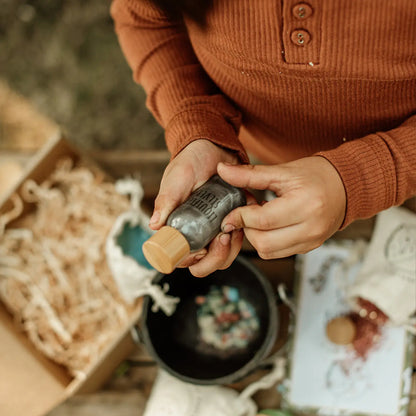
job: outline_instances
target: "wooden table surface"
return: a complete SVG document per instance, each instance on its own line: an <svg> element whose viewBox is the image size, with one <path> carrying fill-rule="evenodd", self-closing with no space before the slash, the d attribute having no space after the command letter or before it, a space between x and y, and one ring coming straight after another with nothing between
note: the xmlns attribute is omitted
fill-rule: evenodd
<svg viewBox="0 0 416 416"><path fill-rule="evenodd" d="M135 352L110 378L100 390L92 394L75 396L53 410L48 416L81 416L100 415L135 416L143 414L158 368L151 363L151 359L144 349L138 346ZM3 105L5 92L0 87L0 192L1 190L1 174L9 176L10 169L1 169L8 163L24 167L34 151L46 141L52 131L56 130L57 126L36 113L25 100L21 101L21 97L14 97L15 101L8 99L7 106ZM140 174L144 186L147 206L150 211L153 197L156 195L163 170L168 161L168 154L164 151L130 151L126 152L114 151L101 151L90 154L98 163L116 177L136 171ZM293 273L293 259L265 262L259 259L252 259L271 279L278 279L272 283L283 282L290 286ZM369 238L373 224L372 220L359 222L338 235L343 238L360 237ZM261 408L275 408L279 405L280 399L275 387L255 394L255 399ZM278 343L282 343L287 334L287 322L288 312L283 305L280 310L283 325L281 325ZM413 374L412 397L408 415L416 416L416 374ZM251 381L248 377L244 382L234 385L236 389L240 390ZM15 105L23 106L24 111L12 111ZM416 208L416 200L409 201L411 207ZM31 135L27 136L24 131L31 131ZM14 182L7 177L8 184ZM5 117L5 107L8 111ZM252 377L259 377L259 373ZM416 353L414 362L416 366ZM9 93L9 98L14 94Z"/></svg>
<svg viewBox="0 0 416 416"><path fill-rule="evenodd" d="M139 415L143 414L157 371L157 367L151 364L151 358L142 347L137 347L135 353L123 364L122 368L111 377L100 390L92 394L74 396L50 412L48 416L88 416L98 414L105 416L109 415L128 416ZM96 158L100 164L108 169L118 176L122 170L129 170L132 166L139 167L142 172L156 172L152 175L147 175L147 193L149 205L156 188L162 168L167 161L166 153L145 152L130 153L127 158L129 162L123 165L124 152L113 152L107 154L103 152L97 152ZM284 282L290 286L290 280L293 273L293 259L267 262L255 258L251 260L259 267L272 279L278 279L272 283ZM280 397L275 388L272 388L255 394L255 399L260 408L275 408L279 406ZM9 150L0 155L0 164L8 162L16 162L24 166L32 153ZM370 220L342 233L341 237L345 238L358 236L366 238L371 234L373 224ZM413 375L412 398L408 415L416 416L416 374ZM233 387L240 390L252 379L247 379ZM285 336L283 324L279 339L283 340ZM287 311L283 308L280 315L287 318ZM252 377L259 377L261 373L258 373Z"/></svg>

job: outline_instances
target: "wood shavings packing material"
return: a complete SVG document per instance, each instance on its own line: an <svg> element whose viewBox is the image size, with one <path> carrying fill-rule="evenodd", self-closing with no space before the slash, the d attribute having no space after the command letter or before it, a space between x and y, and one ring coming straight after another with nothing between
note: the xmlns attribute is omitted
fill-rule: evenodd
<svg viewBox="0 0 416 416"><path fill-rule="evenodd" d="M6 223L20 215L22 206L17 195L13 197L15 208L13 214L7 213L0 219L0 298L12 314L16 323L22 327L38 350L54 361L65 366L71 375L81 377L85 374L103 349L114 339L120 327L124 326L133 307L126 304L120 297L110 271L105 260L105 241L116 217L129 208L128 198L117 193L113 184L105 180L101 172L94 172L83 166L73 166L71 159L60 160L54 172L40 185L31 180L26 181L21 192L23 200L36 205L36 209L19 221L18 226L5 228Z"/></svg>

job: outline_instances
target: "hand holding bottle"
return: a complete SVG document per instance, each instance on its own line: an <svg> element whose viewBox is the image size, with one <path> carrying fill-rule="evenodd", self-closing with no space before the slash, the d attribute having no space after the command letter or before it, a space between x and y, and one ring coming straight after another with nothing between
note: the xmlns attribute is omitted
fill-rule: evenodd
<svg viewBox="0 0 416 416"><path fill-rule="evenodd" d="M234 186L273 191L279 197L262 205L255 204L235 209L225 217L222 223L222 231L227 232L238 229L244 229L245 235L263 259L269 259L280 258L307 252L319 246L340 228L344 218L346 206L346 197L343 183L335 168L325 158L318 156L313 156L278 165L268 166L233 166L222 164L218 165L218 173L227 182Z"/></svg>
<svg viewBox="0 0 416 416"><path fill-rule="evenodd" d="M234 164L238 162L237 157L232 153L219 147L207 140L201 139L189 144L171 161L165 170L161 183L159 193L155 201L154 210L149 226L154 230L158 230L164 225L170 213L187 199L192 192L203 184L216 173L218 163L223 162ZM221 268L227 268L235 258L240 250L243 238L243 233L240 229L229 233L221 233L211 241L208 247L190 254L178 267L189 267L190 272L196 276L201 277Z"/></svg>

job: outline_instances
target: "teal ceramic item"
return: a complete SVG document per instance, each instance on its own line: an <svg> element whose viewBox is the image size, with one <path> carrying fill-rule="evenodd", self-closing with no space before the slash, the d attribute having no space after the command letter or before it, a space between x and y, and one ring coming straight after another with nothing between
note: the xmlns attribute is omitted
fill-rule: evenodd
<svg viewBox="0 0 416 416"><path fill-rule="evenodd" d="M131 257L137 261L140 265L145 267L150 270L153 269L152 267L145 258L142 250L142 246L145 241L151 236L151 234L138 225L133 227L128 223L126 223L122 231L117 238L117 243L122 249L124 255Z"/></svg>

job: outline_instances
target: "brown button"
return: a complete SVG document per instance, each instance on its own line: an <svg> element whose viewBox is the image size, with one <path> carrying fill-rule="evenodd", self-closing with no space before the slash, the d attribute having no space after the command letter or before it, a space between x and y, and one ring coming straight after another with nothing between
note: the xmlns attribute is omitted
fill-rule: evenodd
<svg viewBox="0 0 416 416"><path fill-rule="evenodd" d="M311 39L311 35L305 30L301 29L297 29L291 33L291 38L292 42L298 46L303 46L307 45L310 41Z"/></svg>
<svg viewBox="0 0 416 416"><path fill-rule="evenodd" d="M313 10L311 6L307 3L298 3L292 8L292 12L295 18L302 20L306 19L312 15L313 14Z"/></svg>

